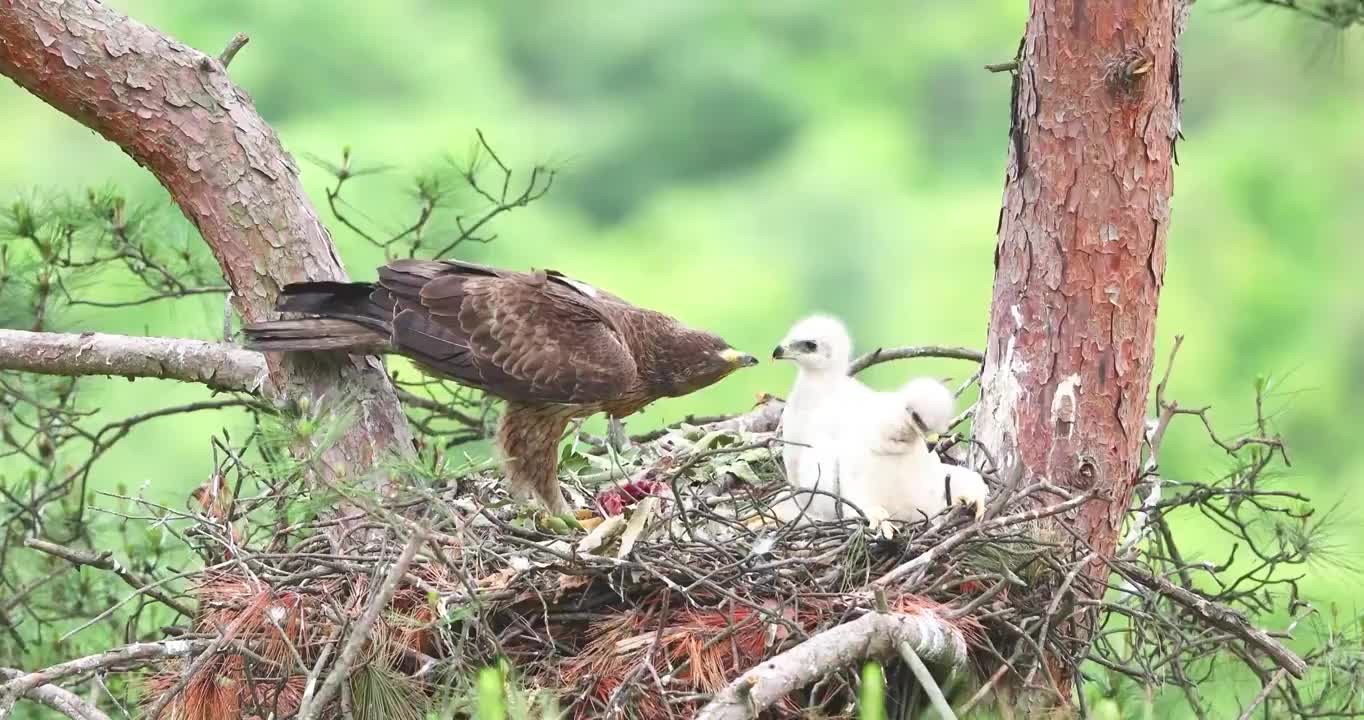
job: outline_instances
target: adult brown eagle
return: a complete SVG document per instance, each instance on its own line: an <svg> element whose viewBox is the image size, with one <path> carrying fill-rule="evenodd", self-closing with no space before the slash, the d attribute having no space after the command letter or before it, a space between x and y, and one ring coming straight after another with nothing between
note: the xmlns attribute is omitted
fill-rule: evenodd
<svg viewBox="0 0 1364 720"><path fill-rule="evenodd" d="M570 420L602 411L614 419L630 415L659 398L682 396L715 383L737 369L758 363L754 356L735 350L714 334L688 328L671 317L633 305L616 296L551 270L523 273L455 261L398 260L378 269L378 283L305 282L285 286L275 309L311 317L255 323L244 328L247 346L262 351L343 351L355 354L395 353L410 358L428 373L480 389L507 402L496 437L514 496L534 496L554 513L570 511L557 483L558 444Z"/></svg>

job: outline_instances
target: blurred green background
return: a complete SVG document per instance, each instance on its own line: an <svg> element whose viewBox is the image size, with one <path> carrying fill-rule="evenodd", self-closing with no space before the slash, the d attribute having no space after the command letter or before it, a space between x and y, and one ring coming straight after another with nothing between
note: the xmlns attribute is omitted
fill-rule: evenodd
<svg viewBox="0 0 1364 720"><path fill-rule="evenodd" d="M409 178L467 152L477 127L513 166L552 163L561 173L546 199L498 220L496 243L461 248L461 257L515 268L552 267L710 330L761 357L801 315L820 309L845 317L860 349L915 342L983 346L1008 128L1009 78L981 68L1013 57L1026 20L1026 0L837 3L830 0L567 2L388 2L116 0L109 4L215 55L237 31L252 36L230 70L299 161L308 190L320 204L329 175L302 159L305 152L335 160L351 144L358 165L394 164L394 171L353 181L345 196L383 228L400 228L412 215ZM1294 471L1280 482L1309 493L1321 507L1343 501L1345 553L1364 541L1357 508L1364 455L1355 407L1364 389L1364 306L1359 249L1364 218L1364 69L1359 39L1280 12L1253 13L1234 0L1201 0L1184 37L1184 127L1158 332L1159 371L1174 334L1187 336L1169 393L1184 405L1210 405L1224 433L1248 430L1256 376L1272 377L1274 425L1290 442ZM153 179L114 147L5 81L0 86L0 198L111 182L179 217ZM96 475L104 486L149 484L151 493L175 505L209 473L208 436L236 417L198 415L142 426L104 461ZM116 311L76 308L61 316L62 328L212 338L221 335L222 303L214 297ZM693 413L745 410L759 391L785 393L792 368L768 363L685 399L662 402L629 423L634 432ZM88 401L114 415L202 396L200 389L167 383L92 382ZM1162 466L1168 476L1210 479L1226 462L1192 421L1170 433ZM1360 576L1325 567L1312 570L1312 600L1342 601L1353 612ZM351 276L369 280L383 255L329 219ZM912 373L965 378L961 363L922 361L879 368L869 378L885 387ZM111 298L133 292L132 285L91 290ZM192 237L183 220L169 232Z"/></svg>

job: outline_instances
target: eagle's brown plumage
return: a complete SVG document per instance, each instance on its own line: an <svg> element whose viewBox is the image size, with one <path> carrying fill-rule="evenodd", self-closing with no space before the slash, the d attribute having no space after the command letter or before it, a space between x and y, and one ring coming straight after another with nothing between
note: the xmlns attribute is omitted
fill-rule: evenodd
<svg viewBox="0 0 1364 720"><path fill-rule="evenodd" d="M248 346L263 351L344 351L354 353L396 353L410 358L429 373L480 389L507 402L497 438L514 494L535 496L555 513L568 511L557 481L558 442L571 419L601 412L621 418L660 398L681 396L712 384L739 367L756 363L752 356L734 350L718 336L689 328L665 315L629 304L624 300L553 271L517 272L454 261L399 260L379 268L378 283L307 282L285 286L276 310L310 317L253 324L244 328Z"/></svg>

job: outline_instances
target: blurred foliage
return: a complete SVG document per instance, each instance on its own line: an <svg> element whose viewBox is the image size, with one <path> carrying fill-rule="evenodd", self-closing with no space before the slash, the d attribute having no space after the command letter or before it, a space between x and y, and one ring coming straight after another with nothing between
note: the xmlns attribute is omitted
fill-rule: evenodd
<svg viewBox="0 0 1364 720"><path fill-rule="evenodd" d="M1364 24L1364 0L1246 0L1250 4L1261 4L1266 6L1280 8L1300 13L1313 20L1343 29L1359 24Z"/></svg>
<svg viewBox="0 0 1364 720"><path fill-rule="evenodd" d="M498 218L497 242L460 246L458 257L515 267L553 267L716 332L760 355L800 316L817 308L845 316L862 348L906 342L981 345L985 336L1008 115L1008 80L980 66L1012 58L1028 11L1023 0L905 3L790 0L744 4L642 0L617 4L415 0L351 5L302 0L223 3L111 0L112 5L214 54L238 31L253 37L230 68L293 153L335 159L347 145L358 163L393 169L353 179L345 190L371 232L400 234L432 187L410 181L446 170L481 127L511 167L557 169L554 191L530 208ZM1184 126L1156 354L1162 358L1176 332L1188 338L1169 393L1186 405L1211 404L1218 418L1251 417L1247 389L1266 375L1271 423L1288 441L1294 470L1278 480L1356 519L1364 457L1355 405L1364 388L1364 298L1357 290L1364 167L1364 68L1353 36L1331 28L1359 22L1358 0L1201 0L1184 40ZM155 181L111 145L7 83L0 83L6 130L0 144L0 207L43 188L119 187L123 221L154 223L157 248L185 248L187 267L203 260L202 248ZM91 474L92 490L145 486L148 496L175 505L213 470L202 441L225 424L239 429L245 416L202 413L137 427ZM210 295L122 310L68 305L43 328L220 338L222 300ZM660 403L630 424L637 431L699 413L742 410L758 391L785 393L790 370L768 364L692 396ZM84 403L106 421L205 397L203 389L162 382L91 381ZM333 230L352 276L368 279L385 253L329 217L325 209L334 174L304 163L303 180ZM1218 475L1224 459L1192 431L1167 437L1160 469L1178 480L1197 482ZM16 258L0 272L0 323L31 327L33 315L13 302L42 282ZM144 282L118 273L85 279L76 295L87 302L127 302L146 295ZM1316 570L1303 585L1313 601L1355 601L1356 574ZM879 367L868 376L883 386L910 372L947 376L964 372L951 362ZM69 207L108 208L109 217L82 224L120 253L114 208L98 193ZM1351 561L1364 536L1358 522L1345 522L1338 544ZM1296 13L1251 13L1267 5L1292 6Z"/></svg>

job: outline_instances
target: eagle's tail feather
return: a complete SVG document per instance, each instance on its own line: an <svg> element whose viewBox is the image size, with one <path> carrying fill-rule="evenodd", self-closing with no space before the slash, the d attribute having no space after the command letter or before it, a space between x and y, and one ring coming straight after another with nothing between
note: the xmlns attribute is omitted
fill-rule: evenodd
<svg viewBox="0 0 1364 720"><path fill-rule="evenodd" d="M281 312L308 314L316 317L258 322L243 327L246 347L262 351L341 351L362 354L390 352L391 329L386 321L389 313L371 298L376 286L368 283L321 282L290 283L283 288L275 309Z"/></svg>
<svg viewBox="0 0 1364 720"><path fill-rule="evenodd" d="M372 283L348 283L321 281L287 284L282 290L275 309L280 312L285 312L330 315L366 315L377 307L370 298L375 288Z"/></svg>
<svg viewBox="0 0 1364 720"><path fill-rule="evenodd" d="M370 326L361 319L323 318L304 318L289 320L278 320L248 325L243 328L246 347L260 351L343 351L359 354L375 354L390 351L388 334Z"/></svg>

